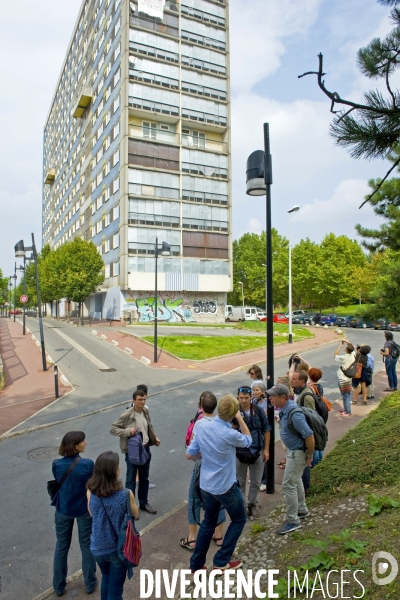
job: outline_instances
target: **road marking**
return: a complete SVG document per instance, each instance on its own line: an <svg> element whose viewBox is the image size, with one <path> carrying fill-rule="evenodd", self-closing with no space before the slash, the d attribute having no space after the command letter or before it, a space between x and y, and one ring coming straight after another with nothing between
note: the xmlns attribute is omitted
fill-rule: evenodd
<svg viewBox="0 0 400 600"><path fill-rule="evenodd" d="M53 331L64 339L85 356L89 360L94 364L101 370L105 370L109 371L111 369L107 365L98 359L79 344L58 329L54 329Z"/></svg>

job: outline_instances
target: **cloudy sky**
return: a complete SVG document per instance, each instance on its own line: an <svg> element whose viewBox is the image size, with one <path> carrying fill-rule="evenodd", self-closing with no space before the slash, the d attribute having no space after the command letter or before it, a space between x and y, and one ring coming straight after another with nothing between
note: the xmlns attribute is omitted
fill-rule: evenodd
<svg viewBox="0 0 400 600"><path fill-rule="evenodd" d="M273 224L284 235L288 234L287 209L297 203L302 208L293 218L293 242L305 237L318 241L328 232L343 233L355 238L354 224L360 222L366 227L378 223L369 207L358 208L368 190L367 179L385 174L386 165L382 162L353 161L344 150L335 147L328 134L331 117L329 100L318 89L315 77L297 78L298 74L317 68L317 53L324 54L327 87L345 97L358 99L370 83L356 69L356 51L374 37L384 35L389 31L388 10L372 0L230 0L231 71L232 85L233 221L234 236L238 237L247 231L260 232L265 222L265 198L254 199L245 195L245 172L247 155L263 145L263 122L270 122L274 182L272 190ZM62 3L49 0L16 0L12 3L3 3L0 27L1 84L0 94L0 267L8 277L14 266L13 246L22 237L27 243L33 230L40 247L41 233L41 179L43 127L81 0L70 0Z"/></svg>

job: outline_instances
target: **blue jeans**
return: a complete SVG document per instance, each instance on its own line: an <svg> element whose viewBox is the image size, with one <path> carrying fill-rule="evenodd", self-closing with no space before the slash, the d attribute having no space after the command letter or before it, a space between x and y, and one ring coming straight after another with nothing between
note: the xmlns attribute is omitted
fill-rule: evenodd
<svg viewBox="0 0 400 600"><path fill-rule="evenodd" d="M347 414L351 414L351 409L352 397L351 391L346 392L342 391L341 387L339 382L339 389L342 396L343 402L343 409Z"/></svg>
<svg viewBox="0 0 400 600"><path fill-rule="evenodd" d="M393 389L397 389L398 380L397 379L396 367L397 363L397 359L393 358L389 356L385 358L385 366L388 379L389 388Z"/></svg>
<svg viewBox="0 0 400 600"><path fill-rule="evenodd" d="M200 511L202 503L201 499L195 491L195 487L196 469L200 467L196 464L193 470L189 488L188 497L188 523L193 525L200 524ZM217 526L226 521L225 509L221 507L218 517ZM194 508L195 517L194 518L193 511L193 504Z"/></svg>
<svg viewBox="0 0 400 600"><path fill-rule="evenodd" d="M94 557L99 566L102 574L101 591L101 600L122 600L123 598L122 594L127 572L127 567L123 565L118 557L118 553L116 551L111 553Z"/></svg>
<svg viewBox="0 0 400 600"><path fill-rule="evenodd" d="M213 563L215 567L221 567L226 565L230 561L238 540L242 532L247 520L242 495L238 486L235 484L224 494L218 496L202 490L203 503L204 509L204 517L199 530L194 551L190 561L190 568L194 571L200 569L205 565L206 557L215 528L218 522L218 517L221 507L225 508L231 518L231 522L226 532L222 546L214 556Z"/></svg>
<svg viewBox="0 0 400 600"><path fill-rule="evenodd" d="M151 456L150 450L146 447L149 455L149 459L145 464L140 466L132 464L129 460L128 454L125 454L125 459L127 467L125 487L131 490L135 496L136 482L136 478L137 472L139 477L138 494L138 498L139 506L143 507L148 503L149 475Z"/></svg>
<svg viewBox="0 0 400 600"><path fill-rule="evenodd" d="M53 588L57 594L61 594L65 590L68 567L67 564L68 553L71 545L72 534L75 518L66 516L55 510L55 528L57 541L54 555L53 570ZM82 555L82 566L85 588L88 593L92 592L95 588L97 584L96 571L96 564L90 549L90 537L92 529L92 518L88 512L84 515L76 518L78 529L79 542Z"/></svg>

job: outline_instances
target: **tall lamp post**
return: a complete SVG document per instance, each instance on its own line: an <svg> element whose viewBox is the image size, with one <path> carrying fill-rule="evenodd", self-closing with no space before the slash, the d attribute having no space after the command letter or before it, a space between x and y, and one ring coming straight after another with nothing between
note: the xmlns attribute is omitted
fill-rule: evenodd
<svg viewBox="0 0 400 600"><path fill-rule="evenodd" d="M245 318L245 312L244 295L244 286L243 282L239 281L238 284L241 285L242 301L242 319L244 322Z"/></svg>
<svg viewBox="0 0 400 600"><path fill-rule="evenodd" d="M42 316L41 303L39 282L38 271L38 260L36 247L35 243L34 234L31 234L32 240L32 247L25 247L22 239L15 246L15 257L20 258L24 258L26 255L26 251L32 251L32 259L35 265L35 270L36 288L38 307L39 323L40 339L41 345L42 361L43 371L47 371L45 347L43 327Z"/></svg>
<svg viewBox="0 0 400 600"><path fill-rule="evenodd" d="M23 258L24 262L23 266L19 266L19 270L23 272L23 294L26 295L26 265L27 259L25 255L25 253ZM26 303L23 303L23 335L27 334L26 333Z"/></svg>
<svg viewBox="0 0 400 600"><path fill-rule="evenodd" d="M292 339L293 335L292 330L292 278L291 255L291 214L299 211L300 207L296 205L287 211L289 215L289 339L289 343L292 343Z"/></svg>
<svg viewBox="0 0 400 600"><path fill-rule="evenodd" d="M156 238L154 251L155 255L155 288L154 311L154 363L158 363L157 340L157 332L158 320L157 315L158 309L157 305L158 295L158 257L160 252L162 256L169 256L171 252L171 246L167 243L163 241L160 248L158 242L158 238Z"/></svg>
<svg viewBox="0 0 400 600"><path fill-rule="evenodd" d="M11 313L12 295L12 281L13 276L9 276L9 291L8 314L8 318L12 319L11 318Z"/></svg>
<svg viewBox="0 0 400 600"><path fill-rule="evenodd" d="M274 380L273 302L272 285L272 236L271 213L271 199L272 167L270 149L269 124L264 122L264 151L258 150L252 153L247 160L246 179L247 188L246 193L251 196L266 195L266 301L267 323L267 377L267 388L270 388ZM270 448L269 459L267 465L267 494L275 494L275 483L274 479L275 465L275 429L274 408L268 401L267 416L271 427Z"/></svg>
<svg viewBox="0 0 400 600"><path fill-rule="evenodd" d="M14 311L13 316L13 320L15 323L16 319L16 282L17 278L16 271L17 271L16 262L15 263L14 274L12 277L14 280L14 298L13 307Z"/></svg>

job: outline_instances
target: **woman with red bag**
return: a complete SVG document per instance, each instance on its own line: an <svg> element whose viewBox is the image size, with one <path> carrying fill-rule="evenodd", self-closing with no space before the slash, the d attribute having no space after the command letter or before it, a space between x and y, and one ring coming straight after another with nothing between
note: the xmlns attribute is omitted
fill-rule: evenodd
<svg viewBox="0 0 400 600"><path fill-rule="evenodd" d="M367 389L371 382L371 378L369 370L367 369L368 355L371 350L370 346L364 344L360 346L355 358L356 368L356 377L352 377L353 397L353 404L356 405L359 391L360 384L363 400L363 404L367 405Z"/></svg>

